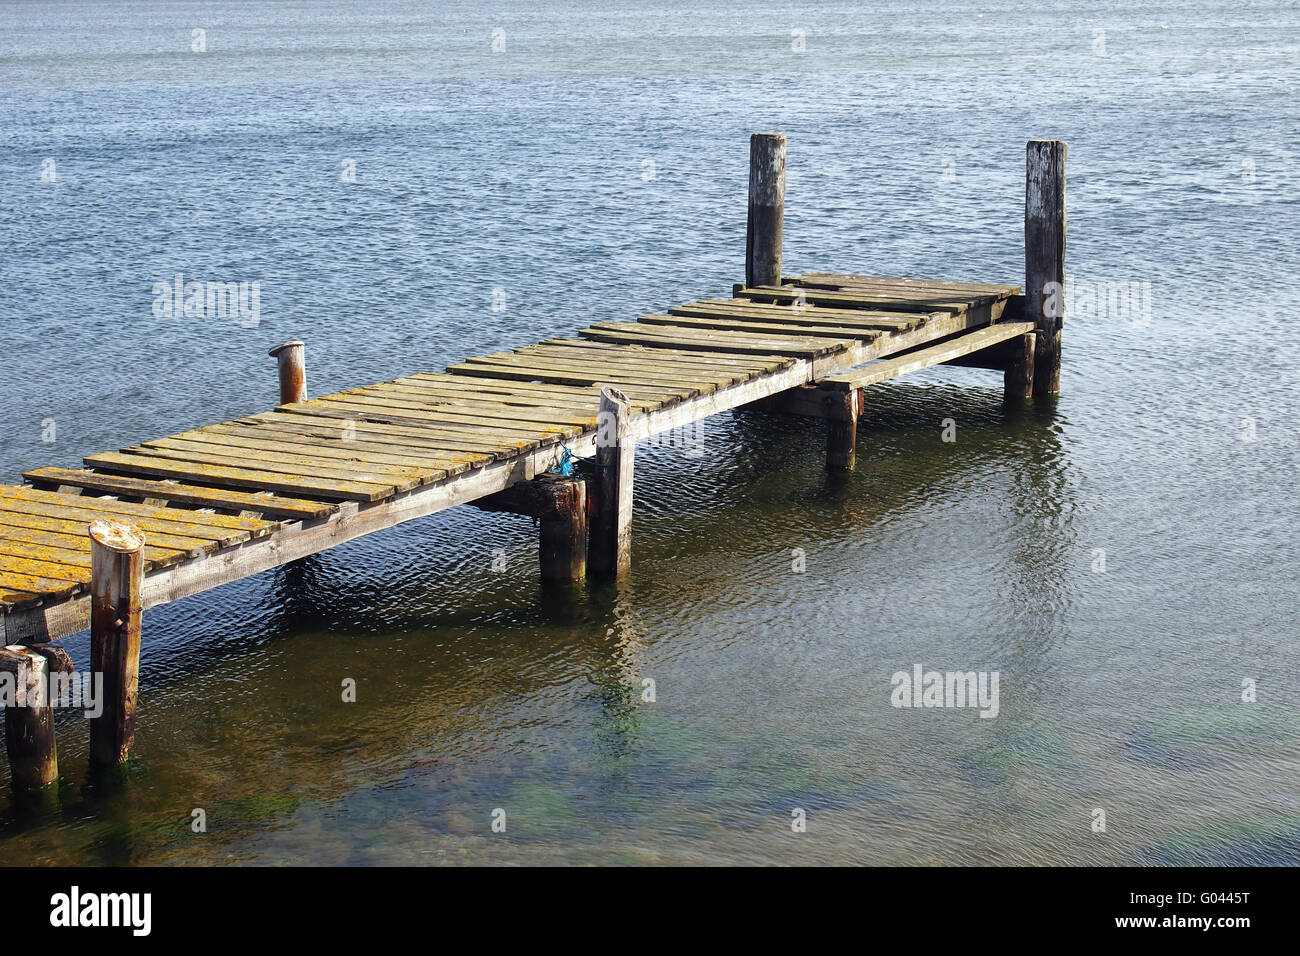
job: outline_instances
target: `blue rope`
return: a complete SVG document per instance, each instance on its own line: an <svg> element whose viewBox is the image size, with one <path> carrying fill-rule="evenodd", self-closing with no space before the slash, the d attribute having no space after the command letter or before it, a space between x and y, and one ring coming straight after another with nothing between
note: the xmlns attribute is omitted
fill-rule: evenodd
<svg viewBox="0 0 1300 956"><path fill-rule="evenodd" d="M578 461L588 463L598 467L610 467L594 459L575 455L570 448L561 443L560 446L563 452L561 459L553 468L547 470L546 474L560 474L567 477L573 475L573 462Z"/></svg>

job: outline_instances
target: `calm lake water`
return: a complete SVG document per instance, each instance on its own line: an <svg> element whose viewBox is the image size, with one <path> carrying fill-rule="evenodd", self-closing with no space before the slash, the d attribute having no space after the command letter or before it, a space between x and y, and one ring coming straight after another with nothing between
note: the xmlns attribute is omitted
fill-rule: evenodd
<svg viewBox="0 0 1300 956"><path fill-rule="evenodd" d="M1300 458L1300 14L1293 3L1008 4L715 3L545 4L259 3L0 3L0 322L6 346L0 477L271 407L276 383L268 346L306 339L312 393L358 386L697 298L724 295L743 272L747 134L773 128L789 134L785 272L829 270L1021 283L1025 140L1056 137L1069 142L1069 270L1080 293L1066 327L1061 399L1054 406L1005 412L997 373L940 368L871 390L853 475L827 479L822 424L743 411L709 420L685 445L638 452L633 575L624 588L542 591L529 519L456 509L146 614L136 763L117 790L86 786L87 721L59 715L62 805L43 814L18 813L0 769L0 859L5 863L582 863L1163 864L1300 863L1300 665L1296 473ZM913 668L999 672L1000 714L891 707L891 674ZM155 317L153 283L186 278L260 283L260 321ZM1094 308L1086 292L1102 283L1136 291L1135 309ZM65 643L80 667L89 655L84 634ZM807 833L791 832L792 809L807 811ZM357 703L340 701L344 678L358 682ZM190 831L193 809L206 811L208 833Z"/></svg>

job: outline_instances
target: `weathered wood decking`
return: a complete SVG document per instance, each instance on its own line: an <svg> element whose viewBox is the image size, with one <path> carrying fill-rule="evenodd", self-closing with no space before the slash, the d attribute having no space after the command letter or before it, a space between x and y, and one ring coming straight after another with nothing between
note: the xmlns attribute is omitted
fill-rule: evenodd
<svg viewBox="0 0 1300 956"><path fill-rule="evenodd" d="M24 473L25 486L0 485L0 677L33 691L5 709L7 749L16 789L45 791L59 780L51 700L39 692L54 672L71 670L71 659L51 641L91 628L91 670L105 679L105 707L91 722L91 766L98 771L122 765L130 753L135 717L143 610L296 560L361 536L461 504L530 514L540 520L539 555L543 579L577 582L588 572L619 575L629 568L635 443L748 403L827 420L827 468L852 469L863 387L942 362L1001 369L1008 400L1052 395L1058 386L1065 223L1064 143L1028 143L1025 221L1027 297L1010 285L820 273L783 278L781 259L786 143L782 134L753 134L744 286L734 287L731 298L693 302L629 322L601 322L567 337L467 360L447 368L309 400L306 388L304 342L286 342L270 351L280 366L280 407L85 458L85 469L39 468ZM593 482L567 475L572 458L595 454Z"/></svg>
<svg viewBox="0 0 1300 956"><path fill-rule="evenodd" d="M579 457L593 454L600 387L615 386L630 399L632 441L814 382L845 390L982 348L1032 329L1022 322L1002 321L1018 287L813 273L771 287L739 288L732 298L694 302L631 322L601 322L570 338L556 338L509 352L471 358L440 373L417 373L393 381L338 393L84 458L86 470L39 468L24 473L28 486L0 486L0 599L4 613L0 644L54 640L89 624L90 520L118 517L146 533L144 607L151 607L323 550L346 540L488 495L554 467L566 448ZM940 341L941 356L921 348Z"/></svg>

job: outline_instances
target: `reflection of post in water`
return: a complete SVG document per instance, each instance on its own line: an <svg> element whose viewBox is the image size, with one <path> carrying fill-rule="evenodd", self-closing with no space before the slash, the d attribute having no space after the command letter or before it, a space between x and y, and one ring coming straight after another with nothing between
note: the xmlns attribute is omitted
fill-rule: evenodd
<svg viewBox="0 0 1300 956"><path fill-rule="evenodd" d="M640 709L653 703L656 692L653 675L644 673L644 628L628 593L628 585L611 581L594 588L592 596L594 610L591 633L593 643L588 673L602 712L595 732L603 752L612 757L622 757L632 753L642 723Z"/></svg>
<svg viewBox="0 0 1300 956"><path fill-rule="evenodd" d="M313 555L275 567L273 589L276 605L283 612L276 616L274 626L280 636L320 621L324 617L325 609L320 598L325 592L321 580L324 572L319 558Z"/></svg>
<svg viewBox="0 0 1300 956"><path fill-rule="evenodd" d="M1010 502L1017 519L1011 557L1016 567L1006 575L1009 612L1028 621L1030 631L1048 643L1064 630L1063 613L1069 602L1069 569L1079 567L1082 562L1073 521L1077 505L1076 499L1080 476L1059 439L1067 423L1054 406L1041 402L1009 413L1008 433L1015 443L1012 461L1017 471Z"/></svg>

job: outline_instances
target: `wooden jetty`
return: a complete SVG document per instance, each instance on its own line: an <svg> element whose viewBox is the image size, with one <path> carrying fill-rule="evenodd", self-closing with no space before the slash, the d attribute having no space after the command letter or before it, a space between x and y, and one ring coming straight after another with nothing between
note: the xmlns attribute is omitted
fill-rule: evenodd
<svg viewBox="0 0 1300 956"><path fill-rule="evenodd" d="M315 399L307 397L304 342L290 341L272 350L279 369L279 407L86 458L82 469L43 467L24 472L24 484L0 487L0 674L27 691L19 706L6 706L6 743L16 790L40 790L58 781L49 676L72 666L53 640L90 628L93 671L104 673L107 707L91 724L91 766L108 769L126 760L132 743L143 611L325 550L352 539L464 503L538 517L542 577L563 582L629 570L634 451L638 441L747 404L827 420L827 468L852 469L863 388L940 363L1001 370L1008 402L1052 395L1058 389L1065 224L1065 143L1033 141L1027 147L1024 296L1019 285L814 272L783 277L781 267L786 143L781 134L754 134L751 145L745 280L728 297L694 301L628 322L601 322L565 337ZM587 481L571 468L574 458L595 460Z"/></svg>

